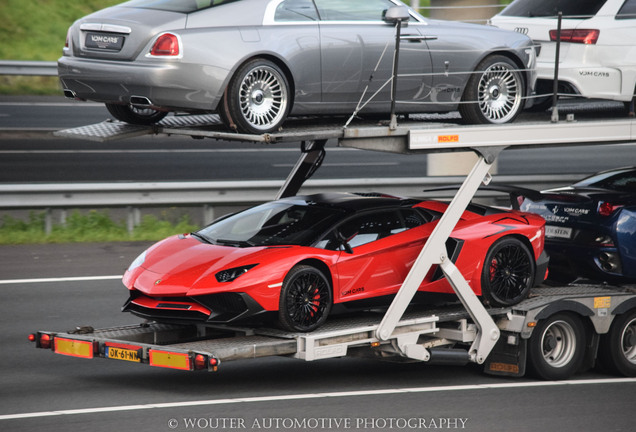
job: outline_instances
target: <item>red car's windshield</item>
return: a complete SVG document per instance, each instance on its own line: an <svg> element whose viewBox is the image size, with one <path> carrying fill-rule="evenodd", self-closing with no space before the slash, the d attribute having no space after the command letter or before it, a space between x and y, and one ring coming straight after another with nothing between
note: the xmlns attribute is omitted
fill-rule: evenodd
<svg viewBox="0 0 636 432"><path fill-rule="evenodd" d="M215 222L195 234L214 244L237 246L304 245L309 245L322 233L342 218L342 212L333 208L299 204L292 202L272 202L252 208Z"/></svg>

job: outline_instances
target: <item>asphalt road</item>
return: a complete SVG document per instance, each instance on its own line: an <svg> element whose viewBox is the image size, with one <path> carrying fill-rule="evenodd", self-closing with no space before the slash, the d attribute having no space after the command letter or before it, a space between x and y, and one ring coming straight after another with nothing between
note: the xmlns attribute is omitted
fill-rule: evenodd
<svg viewBox="0 0 636 432"><path fill-rule="evenodd" d="M179 372L101 359L82 360L35 349L26 336L36 330L67 331L81 324L101 327L140 322L135 317L119 312L126 295L118 276L147 244L126 243L89 245L48 245L0 247L0 347L0 431L58 431L81 430L99 431L274 430L403 430L460 429L474 431L634 431L633 408L636 382L591 371L566 382L540 382L529 379L504 379L483 375L478 367L439 367L420 364L397 364L359 359L335 359L309 363L287 358L229 362L216 374ZM56 128L77 126L100 120L107 115L98 104L71 104L56 100L6 100L0 100L0 182L155 180L208 180L220 178L283 178L298 154L294 146L275 150L172 138L147 138L104 144L52 139L41 133ZM592 172L603 168L634 163L634 147L621 146L612 152L570 149L557 153L504 152L500 159L500 172ZM424 175L422 157L389 155L330 149L324 167L317 173L331 178Z"/></svg>
<svg viewBox="0 0 636 432"><path fill-rule="evenodd" d="M415 363L399 364L360 359L338 359L309 362L286 358L226 362L217 373L189 373L102 359L86 360L56 355L49 351L36 349L27 339L28 333L37 330L69 330L79 325L107 326L137 323L139 319L119 311L126 295L118 276L133 258L147 246L143 243L114 244L13 246L0 248L0 327L2 331L0 357L0 431L67 431L71 430L110 431L262 430L371 431L458 429L473 431L633 431L633 403L636 392L636 380L613 377L592 371L565 382L543 382L530 379L506 379L483 375L477 367L439 367ZM100 280L90 279L97 276L108 276Z"/></svg>
<svg viewBox="0 0 636 432"><path fill-rule="evenodd" d="M102 105L94 103L78 103L55 97L28 99L0 97L0 183L51 182L176 181L237 180L282 180L286 177L299 156L299 143L269 146L177 137L150 136L103 143L88 141L53 138L48 131L96 123L110 117ZM569 173L584 174L636 163L636 145L622 145L601 148L585 147L504 151L499 158L497 172L501 174L552 174ZM421 177L427 174L427 155L398 155L341 148L335 148L335 143L329 143L326 159L314 178L327 179L387 177ZM611 106L599 110L581 109L575 115L582 118L592 115L615 119L623 113ZM549 113L533 114L535 120L549 122Z"/></svg>

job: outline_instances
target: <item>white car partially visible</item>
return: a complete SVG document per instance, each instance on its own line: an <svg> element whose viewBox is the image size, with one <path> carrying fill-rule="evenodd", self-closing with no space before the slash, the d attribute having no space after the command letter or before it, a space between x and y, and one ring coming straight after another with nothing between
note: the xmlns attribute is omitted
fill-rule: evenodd
<svg viewBox="0 0 636 432"><path fill-rule="evenodd" d="M572 94L590 98L623 101L627 107L634 97L636 86L636 0L515 0L488 22L494 26L527 34L541 47L537 62L537 80L536 91L537 97L552 93L554 78L557 31L557 13L562 12L562 23L558 81L560 94Z"/></svg>

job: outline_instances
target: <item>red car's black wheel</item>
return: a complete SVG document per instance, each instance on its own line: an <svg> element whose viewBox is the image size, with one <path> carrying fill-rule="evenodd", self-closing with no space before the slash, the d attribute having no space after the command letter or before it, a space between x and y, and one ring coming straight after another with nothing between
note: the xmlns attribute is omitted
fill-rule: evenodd
<svg viewBox="0 0 636 432"><path fill-rule="evenodd" d="M481 280L482 296L487 303L494 306L508 306L516 304L525 299L534 283L535 263L533 254L523 242L513 237L505 237L495 242L490 248L485 260Z"/></svg>
<svg viewBox="0 0 636 432"><path fill-rule="evenodd" d="M149 108L140 108L130 105L107 104L105 104L108 111L118 120L131 124L148 125L156 123L163 119L168 114L167 112L159 111Z"/></svg>
<svg viewBox="0 0 636 432"><path fill-rule="evenodd" d="M332 307L332 296L331 285L328 279L321 271L314 267L306 265L297 265L287 275L284 280L281 292L279 307L279 322L284 329L292 331L308 332L314 330L324 323Z"/></svg>

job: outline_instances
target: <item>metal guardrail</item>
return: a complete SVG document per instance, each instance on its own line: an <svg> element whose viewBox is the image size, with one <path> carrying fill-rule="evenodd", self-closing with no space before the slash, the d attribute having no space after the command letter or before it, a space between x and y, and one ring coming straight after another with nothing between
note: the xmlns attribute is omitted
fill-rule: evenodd
<svg viewBox="0 0 636 432"><path fill-rule="evenodd" d="M140 221L140 208L183 207L201 207L203 224L215 219L215 208L233 206L243 207L268 201L274 197L284 182L280 181L251 181L165 182L130 183L75 183L53 184L0 184L0 211L21 210L45 210L45 231L50 234L53 224L52 209L66 210L80 208L127 208L127 225L130 232ZM308 180L299 192L305 194L336 192L377 192L405 196L425 198L452 198L455 191L451 189L431 192L425 190L460 184L464 181L464 176L440 176L438 177ZM493 176L493 184L511 184L537 190L542 190L570 184L584 176L580 174L562 174L558 175ZM494 192L482 191L476 197L490 200L502 194Z"/></svg>
<svg viewBox="0 0 636 432"><path fill-rule="evenodd" d="M158 182L136 183L74 183L52 184L0 184L0 210L23 209L65 208L148 207L166 206L233 205L253 204L267 201L276 194L284 182L275 180L257 181ZM464 176L440 176L432 177L308 180L301 189L302 194L324 193L340 191L377 192L416 197L432 196L446 198L455 195L452 191L423 192L428 189L462 184ZM493 175L493 184L511 184L537 190L570 184L584 175L578 174L560 174L558 175L533 175L517 176ZM493 193L484 192L482 196L493 196Z"/></svg>
<svg viewBox="0 0 636 432"><path fill-rule="evenodd" d="M57 62L53 61L26 61L4 60L0 60L0 75L11 75L34 76L57 76Z"/></svg>

